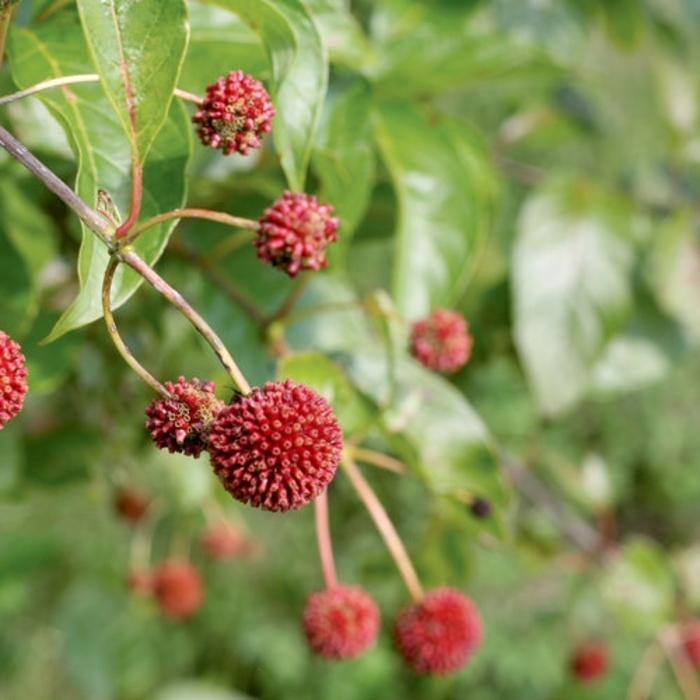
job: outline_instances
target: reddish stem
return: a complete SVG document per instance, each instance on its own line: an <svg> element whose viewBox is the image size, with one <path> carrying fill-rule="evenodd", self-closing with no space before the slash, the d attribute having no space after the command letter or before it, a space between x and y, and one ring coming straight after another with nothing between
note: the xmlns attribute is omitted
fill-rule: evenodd
<svg viewBox="0 0 700 700"><path fill-rule="evenodd" d="M136 223L140 213L143 194L143 168L138 162L138 153L134 145L134 152L132 168L131 206L129 215L126 221L117 228L116 233L116 239L124 239Z"/></svg>
<svg viewBox="0 0 700 700"><path fill-rule="evenodd" d="M330 531L328 512L328 505L327 492L324 492L314 500L317 539L322 569L326 588L331 588L337 585L337 578L334 561Z"/></svg>

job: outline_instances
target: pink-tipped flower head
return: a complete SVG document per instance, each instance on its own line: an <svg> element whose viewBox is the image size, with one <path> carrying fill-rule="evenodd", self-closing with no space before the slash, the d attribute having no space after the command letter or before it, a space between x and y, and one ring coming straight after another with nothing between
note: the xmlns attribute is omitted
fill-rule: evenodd
<svg viewBox="0 0 700 700"><path fill-rule="evenodd" d="M209 429L217 413L226 405L214 395L214 382L202 382L196 378L189 382L180 376L177 383L166 382L165 386L171 397L154 399L145 411L148 418L146 426L154 443L161 449L166 449L172 453L177 452L196 457L207 448Z"/></svg>
<svg viewBox="0 0 700 700"><path fill-rule="evenodd" d="M302 626L311 649L317 654L329 660L341 660L354 658L370 647L375 641L379 632L380 616L378 606L372 597L360 587L341 585L336 585L330 588L313 593L308 597L302 619Z"/></svg>
<svg viewBox="0 0 700 700"><path fill-rule="evenodd" d="M458 670L467 662L482 640L482 622L477 609L473 602L458 590L447 587L441 587L428 592L419 603L414 603L403 610L398 617L395 626L395 637L398 648L405 661L415 670L420 673L447 674Z"/></svg>
<svg viewBox="0 0 700 700"><path fill-rule="evenodd" d="M446 373L456 371L466 364L470 357L473 341L468 332L468 325L465 319L458 313L452 310L437 308L426 318L415 321L412 325L411 332L411 352L416 359L430 369Z"/></svg>
<svg viewBox="0 0 700 700"><path fill-rule="evenodd" d="M236 500L272 511L285 511L303 506L325 490L335 473L342 449L342 431L331 407L324 398L307 386L288 380L282 382L269 382L246 396L240 396L219 412L211 427L208 448L213 468L225 487Z"/></svg>
<svg viewBox="0 0 700 700"><path fill-rule="evenodd" d="M262 135L271 131L272 126L271 122L275 112L269 95L261 83L239 70L231 72L208 86L206 95L201 106L193 115L192 122L198 125L197 132L203 145L222 150L225 156L235 152L246 155L250 148L260 148Z"/></svg>
<svg viewBox="0 0 700 700"><path fill-rule="evenodd" d="M151 580L151 589L161 611L165 616L177 619L182 619L190 616L199 609L204 599L204 584L197 568L190 562L183 560L172 559L161 563L153 572Z"/></svg>
<svg viewBox="0 0 700 700"><path fill-rule="evenodd" d="M21 351L20 345L14 341L4 332L0 330L0 430L10 420L16 416L22 408L28 388L27 383L27 369L25 363L25 358Z"/></svg>
<svg viewBox="0 0 700 700"><path fill-rule="evenodd" d="M327 266L326 249L329 243L337 241L338 218L331 216L333 208L330 204L323 205L319 204L316 197L302 193L292 193L286 190L282 197L267 209L259 221L260 226L258 236L254 243L257 248L258 258L284 271L293 279L301 270L318 270L323 267Z"/></svg>
<svg viewBox="0 0 700 700"><path fill-rule="evenodd" d="M208 558L218 561L224 561L248 554L251 550L251 544L243 531L236 524L231 522L222 521L206 527L200 538L200 546L203 552Z"/></svg>
<svg viewBox="0 0 700 700"><path fill-rule="evenodd" d="M570 660L570 667L573 674L581 683L588 684L592 683L600 679L607 672L609 661L609 655L607 646L604 643L596 641L589 641L582 644L574 650Z"/></svg>

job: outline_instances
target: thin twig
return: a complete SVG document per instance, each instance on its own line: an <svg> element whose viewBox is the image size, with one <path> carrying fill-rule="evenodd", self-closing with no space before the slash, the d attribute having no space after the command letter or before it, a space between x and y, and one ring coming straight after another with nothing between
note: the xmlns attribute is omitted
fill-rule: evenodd
<svg viewBox="0 0 700 700"><path fill-rule="evenodd" d="M687 700L700 700L700 687L694 668L683 647L677 626L673 626L659 634L659 640L667 656L679 687Z"/></svg>
<svg viewBox="0 0 700 700"><path fill-rule="evenodd" d="M111 249L114 232L114 227L86 203L68 186L31 153L5 129L0 125L0 145L13 157L21 163L41 181L51 191L58 196L107 247Z"/></svg>
<svg viewBox="0 0 700 700"><path fill-rule="evenodd" d="M179 208L171 211L162 213L151 218L134 227L129 234L123 240L125 244L130 244L141 234L148 229L158 224L172 220L179 220L185 218L197 218L209 220L221 223L229 226L257 231L259 227L258 223L252 220L246 218L233 216L227 213L197 208Z"/></svg>
<svg viewBox="0 0 700 700"><path fill-rule="evenodd" d="M363 448L359 447L352 447L352 456L359 461L367 463L393 472L399 474L404 474L407 470L406 465L401 461L384 454L371 449Z"/></svg>
<svg viewBox="0 0 700 700"><path fill-rule="evenodd" d="M178 88L173 91L175 96L180 98L192 102L200 107L203 103L203 98L200 96Z"/></svg>
<svg viewBox="0 0 700 700"><path fill-rule="evenodd" d="M319 553L326 588L331 588L337 585L337 576L335 567L329 523L327 490L314 500L315 516L315 520Z"/></svg>
<svg viewBox="0 0 700 700"><path fill-rule="evenodd" d="M421 584L402 541L383 506L355 463L348 451L343 452L342 464L348 477L368 511L392 556L414 602L420 602L425 594Z"/></svg>
<svg viewBox="0 0 700 700"><path fill-rule="evenodd" d="M656 676L658 675L664 655L664 649L655 638L652 643L648 646L641 658L635 670L628 692L628 700L647 700L650 696Z"/></svg>
<svg viewBox="0 0 700 700"><path fill-rule="evenodd" d="M291 310L296 304L311 281L311 274L307 272L301 275L297 280L293 288L277 310L270 315L265 321L268 325L288 316Z"/></svg>
<svg viewBox="0 0 700 700"><path fill-rule="evenodd" d="M173 288L159 275L131 248L127 247L115 253L119 260L128 265L140 275L186 317L212 348L238 389L244 394L249 394L251 390L250 385L221 340L203 318L182 296L178 291Z"/></svg>
<svg viewBox="0 0 700 700"><path fill-rule="evenodd" d="M116 348L127 363L141 379L163 397L169 398L170 394L164 386L160 383L137 361L119 333L111 308L111 289L114 276L120 262L117 258L113 257L110 261L105 273L102 288L102 305L105 322L112 341Z"/></svg>
<svg viewBox="0 0 700 700"><path fill-rule="evenodd" d="M45 90L66 85L99 81L99 74L79 74L77 75L65 76L42 81L30 87L5 96L0 97L0 106L7 104L12 102L35 94Z"/></svg>

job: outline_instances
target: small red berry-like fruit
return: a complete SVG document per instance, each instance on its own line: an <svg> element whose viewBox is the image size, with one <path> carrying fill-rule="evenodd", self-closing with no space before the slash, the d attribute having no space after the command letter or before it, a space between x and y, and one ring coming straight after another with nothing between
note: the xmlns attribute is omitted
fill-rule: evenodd
<svg viewBox="0 0 700 700"><path fill-rule="evenodd" d="M200 107L193 115L192 122L198 125L197 131L203 145L222 150L225 156L235 152L246 155L250 148L260 148L263 134L270 132L272 127L271 120L275 113L270 97L261 83L239 70L231 72L208 86L206 95Z"/></svg>
<svg viewBox="0 0 700 700"><path fill-rule="evenodd" d="M307 600L302 619L302 626L311 649L317 654L329 660L342 660L357 657L375 642L379 631L380 617L378 606L372 597L359 586L336 585L324 590L312 593Z"/></svg>
<svg viewBox="0 0 700 700"><path fill-rule="evenodd" d="M161 449L168 449L170 453L178 452L197 457L207 448L209 428L215 416L225 404L214 395L214 382L202 382L196 378L189 382L180 376L177 383L166 382L165 387L172 397L154 399L145 411L148 418L145 426L150 432L152 441Z"/></svg>
<svg viewBox="0 0 700 700"><path fill-rule="evenodd" d="M681 642L688 657L696 668L700 668L700 620L693 620L684 624L680 630Z"/></svg>
<svg viewBox="0 0 700 700"><path fill-rule="evenodd" d="M482 640L482 623L478 610L472 601L458 590L448 587L441 587L428 592L420 602L410 605L400 613L395 624L395 637L398 648L405 661L415 670L420 673L448 674L457 670L467 662Z"/></svg>
<svg viewBox="0 0 700 700"><path fill-rule="evenodd" d="M327 265L326 250L328 244L337 240L338 218L331 216L333 205L320 205L315 197L302 193L292 193L285 191L282 197L266 210L260 219L258 237L254 242L259 259L281 269L293 279L301 270L317 270Z"/></svg>
<svg viewBox="0 0 700 700"><path fill-rule="evenodd" d="M20 412L28 389L26 377L27 373L24 356L21 352L20 345L14 341L4 332L0 330L0 429Z"/></svg>
<svg viewBox="0 0 700 700"><path fill-rule="evenodd" d="M114 508L116 513L124 520L134 524L141 520L147 510L150 503L150 497L144 492L134 488L126 487L121 489L115 494L114 501Z"/></svg>
<svg viewBox="0 0 700 700"><path fill-rule="evenodd" d="M592 683L600 679L607 672L609 661L609 655L607 646L603 643L598 641L591 641L580 644L574 651L570 660L570 668L575 678L582 683Z"/></svg>
<svg viewBox="0 0 700 700"><path fill-rule="evenodd" d="M173 559L161 563L153 572L152 583L152 591L163 614L169 617L178 619L187 618L199 609L204 599L204 584L197 568L189 561Z"/></svg>
<svg viewBox="0 0 700 700"><path fill-rule="evenodd" d="M271 511L285 511L301 507L323 492L334 476L342 449L342 431L331 407L322 396L307 386L288 380L282 382L268 382L261 388L255 388L248 396L240 396L219 412L211 427L208 447L213 469L234 499Z"/></svg>
<svg viewBox="0 0 700 700"><path fill-rule="evenodd" d="M483 497L475 497L469 506L472 513L476 518L483 519L490 517L492 510L491 502Z"/></svg>
<svg viewBox="0 0 700 700"><path fill-rule="evenodd" d="M250 543L245 535L235 523L221 521L206 528L200 539L200 546L204 554L211 559L219 561L227 560L248 554L251 549Z"/></svg>
<svg viewBox="0 0 700 700"><path fill-rule="evenodd" d="M468 325L465 319L458 313L452 310L437 308L426 318L414 321L411 330L411 351L414 357L425 366L435 371L447 373L456 371L468 362L470 356L473 342L468 332Z"/></svg>

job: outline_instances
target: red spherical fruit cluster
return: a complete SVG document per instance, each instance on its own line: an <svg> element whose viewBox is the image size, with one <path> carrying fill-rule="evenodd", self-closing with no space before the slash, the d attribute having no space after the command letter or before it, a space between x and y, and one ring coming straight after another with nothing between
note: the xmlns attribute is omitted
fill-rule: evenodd
<svg viewBox="0 0 700 700"><path fill-rule="evenodd" d="M700 620L693 620L684 624L680 631L682 644L687 655L696 668L700 668Z"/></svg>
<svg viewBox="0 0 700 700"><path fill-rule="evenodd" d="M197 568L188 561L172 559L161 563L152 573L151 588L160 609L166 616L178 619L189 617L199 609L204 599L204 584Z"/></svg>
<svg viewBox="0 0 700 700"><path fill-rule="evenodd" d="M115 494L114 501L114 508L116 513L125 520L131 523L136 523L141 520L147 510L150 503L150 499L148 495L142 491L134 488L122 488Z"/></svg>
<svg viewBox="0 0 700 700"><path fill-rule="evenodd" d="M363 652L375 642L379 631L380 619L379 609L372 597L360 587L341 585L336 585L330 588L313 593L308 597L302 620L302 626L312 651L329 660L340 660L354 658Z"/></svg>
<svg viewBox="0 0 700 700"><path fill-rule="evenodd" d="M212 560L222 561L234 558L247 554L250 550L250 544L247 538L236 524L222 521L208 527L202 534L200 541L200 546L204 554Z"/></svg>
<svg viewBox="0 0 700 700"><path fill-rule="evenodd" d="M167 449L171 453L178 452L197 457L207 448L209 428L216 415L224 407L224 402L214 397L214 382L202 382L196 378L189 382L180 376L177 383L166 382L165 387L172 398L159 398L152 401L145 411L148 418L146 427L150 432L152 441L161 449Z"/></svg>
<svg viewBox="0 0 700 700"><path fill-rule="evenodd" d="M576 679L583 683L591 683L601 678L606 672L608 668L609 658L607 646L601 642L595 641L591 641L581 644L573 653L570 660L570 667L572 672Z"/></svg>
<svg viewBox="0 0 700 700"><path fill-rule="evenodd" d="M211 426L208 447L213 468L225 487L236 500L272 511L285 511L302 507L322 492L334 476L342 449L342 431L332 409L324 398L307 386L289 381L269 383L245 396L241 396L220 411Z"/></svg>
<svg viewBox="0 0 700 700"><path fill-rule="evenodd" d="M301 270L317 270L327 265L326 250L328 244L337 240L339 219L331 216L333 205L320 205L315 197L302 193L292 193L285 191L282 197L267 209L259 221L260 225L258 237L254 242L259 259L283 270L293 279Z"/></svg>
<svg viewBox="0 0 700 700"><path fill-rule="evenodd" d="M430 369L441 372L453 372L465 365L470 357L473 341L468 332L468 325L465 319L455 311L439 308L434 310L427 318L418 320L412 324L411 335L411 352L416 359Z"/></svg>
<svg viewBox="0 0 700 700"><path fill-rule="evenodd" d="M28 388L26 379L27 373L24 356L21 352L20 345L14 341L4 332L0 330L0 430L10 420L16 416L22 408Z"/></svg>
<svg viewBox="0 0 700 700"><path fill-rule="evenodd" d="M237 152L246 155L249 149L260 147L263 134L270 132L272 127L271 122L275 112L268 93L260 82L239 70L231 72L208 86L206 95L201 106L193 115L192 122L198 125L197 132L203 145L222 150L225 155Z"/></svg>
<svg viewBox="0 0 700 700"><path fill-rule="evenodd" d="M448 674L457 670L467 662L482 640L482 622L477 609L473 602L458 590L447 587L441 587L427 593L421 602L410 605L400 613L395 625L395 637L398 648L405 661L415 670L420 673Z"/></svg>

